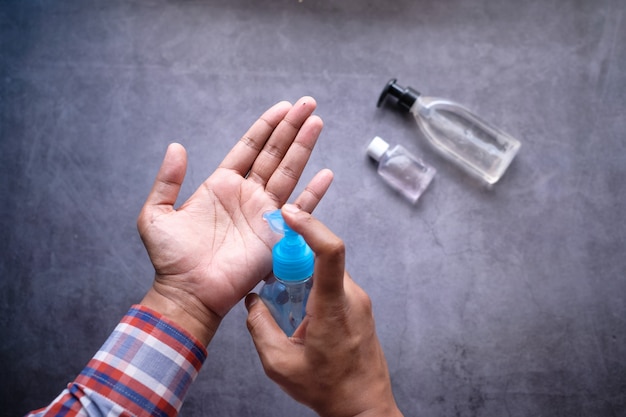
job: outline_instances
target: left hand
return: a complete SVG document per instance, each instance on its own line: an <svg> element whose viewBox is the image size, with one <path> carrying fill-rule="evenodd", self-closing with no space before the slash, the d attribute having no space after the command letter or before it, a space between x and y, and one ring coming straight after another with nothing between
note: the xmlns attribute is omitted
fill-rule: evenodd
<svg viewBox="0 0 626 417"><path fill-rule="evenodd" d="M174 208L185 174L187 161L185 148L177 144L170 145L151 191L138 219L138 229L155 270L155 282L142 303L169 317L188 330L206 344L211 340L223 316L260 281L271 273L271 249L276 238L262 218L264 212L281 207L287 200L297 184L323 126L322 120L312 114L317 104L312 97L303 97L293 106L286 102L278 103L263 114L233 148L215 171L181 207ZM295 201L296 205L309 212L315 208L332 182L332 171L322 170L312 180Z"/></svg>

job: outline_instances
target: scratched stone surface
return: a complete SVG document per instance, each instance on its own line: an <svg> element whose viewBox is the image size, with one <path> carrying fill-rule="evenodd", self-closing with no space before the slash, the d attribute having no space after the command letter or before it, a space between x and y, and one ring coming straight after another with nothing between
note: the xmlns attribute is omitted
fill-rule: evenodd
<svg viewBox="0 0 626 417"><path fill-rule="evenodd" d="M134 225L168 143L178 140L189 150L189 165L181 202L207 177L256 117L274 102L313 95L326 125L303 179L325 166L335 171L335 183L315 213L347 244L347 268L373 300L379 335L388 360L395 396L406 416L626 416L626 137L626 31L623 1L370 0L331 0L101 1L6 1L0 4L0 358L0 416L16 416L49 403L80 371L131 304L139 301L151 283L153 272ZM426 94L456 100L521 140L522 149L501 181L489 190L434 153L409 115L375 105L381 89L392 76ZM308 416L314 414L285 395L264 374L245 325L245 309L240 302L225 319L209 350L210 354L181 411L181 416ZM381 182L363 149L376 134L417 154L437 169L436 179L414 207Z"/></svg>

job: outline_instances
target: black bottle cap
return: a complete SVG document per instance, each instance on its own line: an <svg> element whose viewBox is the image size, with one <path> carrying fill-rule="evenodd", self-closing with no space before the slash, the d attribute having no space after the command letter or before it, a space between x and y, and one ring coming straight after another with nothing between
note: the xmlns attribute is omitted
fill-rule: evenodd
<svg viewBox="0 0 626 417"><path fill-rule="evenodd" d="M391 79L384 88L377 103L377 107L381 106L389 94L390 95L397 99L397 104L403 111L409 111L415 102L420 93L410 87L406 88L398 85L396 79Z"/></svg>

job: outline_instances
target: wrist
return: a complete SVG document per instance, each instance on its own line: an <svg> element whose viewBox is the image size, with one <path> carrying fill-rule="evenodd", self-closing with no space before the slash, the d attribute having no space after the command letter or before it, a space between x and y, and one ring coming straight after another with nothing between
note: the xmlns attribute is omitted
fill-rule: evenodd
<svg viewBox="0 0 626 417"><path fill-rule="evenodd" d="M318 413L320 417L403 417L402 413L397 406L392 394L376 400L375 397L364 391L363 396L357 397L343 396L344 400L338 401L331 401L323 408L311 407ZM362 401L366 396L366 400Z"/></svg>
<svg viewBox="0 0 626 417"><path fill-rule="evenodd" d="M358 414L353 417L403 417L402 413L394 402L394 403L386 406L382 406L375 409L366 411Z"/></svg>
<svg viewBox="0 0 626 417"><path fill-rule="evenodd" d="M388 404L382 403L373 408L358 412L356 414L350 413L346 415L353 417L403 417L402 413L399 409L394 401ZM322 413L319 415L323 417L340 416L345 416L346 414L342 413L337 414L333 412L331 413Z"/></svg>
<svg viewBox="0 0 626 417"><path fill-rule="evenodd" d="M174 289L162 288L156 282L151 289L145 295L140 304L153 310L170 320L190 334L206 347L210 342L215 334L221 322L221 318L217 315L203 309L188 300L189 296Z"/></svg>
<svg viewBox="0 0 626 417"><path fill-rule="evenodd" d="M323 417L403 417L403 415L397 406L391 387L391 383L388 377L380 379L370 378L367 382L367 384L359 389L354 390L355 384L351 384L353 391L351 395L344 391L344 394L334 398L326 404L325 408L321 410L315 410Z"/></svg>

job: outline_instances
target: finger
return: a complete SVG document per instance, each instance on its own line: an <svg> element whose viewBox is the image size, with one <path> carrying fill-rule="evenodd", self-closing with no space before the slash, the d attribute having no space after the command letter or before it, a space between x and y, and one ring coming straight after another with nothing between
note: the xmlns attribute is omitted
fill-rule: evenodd
<svg viewBox="0 0 626 417"><path fill-rule="evenodd" d="M306 212L312 213L319 203L329 188L333 180L334 176L333 172L328 169L323 169L317 173L302 192L296 199L294 204Z"/></svg>
<svg viewBox="0 0 626 417"><path fill-rule="evenodd" d="M343 241L318 220L305 211L301 210L296 206L287 204L282 209L282 215L288 225L296 232L301 235L316 255L314 270L314 284L312 289L311 298L325 301L319 304L335 309L336 302L343 302L345 293L343 283L345 268L345 247Z"/></svg>
<svg viewBox="0 0 626 417"><path fill-rule="evenodd" d="M301 97L274 130L255 160L249 173L248 178L261 184L265 185L279 165L305 122L311 115L316 107L316 101L311 97Z"/></svg>
<svg viewBox="0 0 626 417"><path fill-rule="evenodd" d="M293 106L288 102L282 101L269 108L250 128L239 141L231 150L220 164L220 168L225 168L235 170L242 176L246 176L251 168L256 159L275 129L284 118Z"/></svg>
<svg viewBox="0 0 626 417"><path fill-rule="evenodd" d="M280 328L265 305L257 294L251 293L245 299L245 303L248 314L246 324L264 366L266 367L271 358L281 354L288 344L288 340L286 335Z"/></svg>
<svg viewBox="0 0 626 417"><path fill-rule="evenodd" d="M309 159L323 126L322 119L316 116L310 116L303 124L281 162L272 174L266 185L266 191L276 202L278 206L282 206L287 200L293 191Z"/></svg>
<svg viewBox="0 0 626 417"><path fill-rule="evenodd" d="M187 164L187 156L185 148L181 145L177 143L173 143L168 146L164 159L158 172L154 183L145 203L145 207L163 207L172 209L178 196L185 176Z"/></svg>

